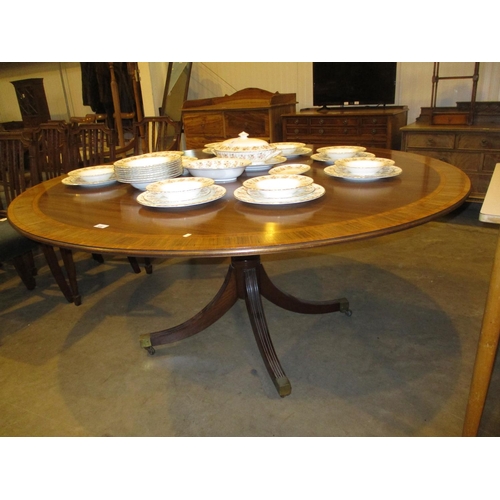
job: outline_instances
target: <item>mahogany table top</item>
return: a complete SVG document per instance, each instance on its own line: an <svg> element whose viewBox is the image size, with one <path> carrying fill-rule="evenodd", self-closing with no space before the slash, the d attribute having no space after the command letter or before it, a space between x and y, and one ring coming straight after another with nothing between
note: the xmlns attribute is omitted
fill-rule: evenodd
<svg viewBox="0 0 500 500"><path fill-rule="evenodd" d="M424 223L452 210L465 201L470 190L470 182L467 176L458 168L433 158L397 151L369 149L379 157L390 158L403 170L399 176L370 182L354 182L329 176L324 171L326 164L303 155L286 163L308 163L312 169L304 175L309 175L326 190L325 195L315 200L293 205L273 206L249 204L235 199L233 192L247 177L246 172L236 182L223 184L227 191L224 197L212 203L185 208L151 208L140 205L136 200L140 192L127 184L118 183L100 188L86 188L64 185L61 181L64 176L44 182L27 190L10 204L8 214L10 222L27 236L48 245L91 252L154 257L199 256L209 257L258 255L334 244L392 233ZM197 150L186 153L200 157L207 157ZM265 170L251 175L266 175Z"/></svg>

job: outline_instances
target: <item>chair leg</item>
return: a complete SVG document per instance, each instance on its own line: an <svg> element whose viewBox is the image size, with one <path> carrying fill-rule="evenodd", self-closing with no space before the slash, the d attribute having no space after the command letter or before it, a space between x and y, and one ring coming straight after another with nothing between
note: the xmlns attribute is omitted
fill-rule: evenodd
<svg viewBox="0 0 500 500"><path fill-rule="evenodd" d="M129 262L134 272L137 274L141 272L141 270L136 257L128 257Z"/></svg>
<svg viewBox="0 0 500 500"><path fill-rule="evenodd" d="M145 269L147 274L152 274L152 263L150 258L145 258Z"/></svg>
<svg viewBox="0 0 500 500"><path fill-rule="evenodd" d="M34 261L33 254L34 253L30 252L21 256L15 257L13 260L13 265L22 281L28 290L33 290L36 286L36 282L34 276L37 274L34 271Z"/></svg>

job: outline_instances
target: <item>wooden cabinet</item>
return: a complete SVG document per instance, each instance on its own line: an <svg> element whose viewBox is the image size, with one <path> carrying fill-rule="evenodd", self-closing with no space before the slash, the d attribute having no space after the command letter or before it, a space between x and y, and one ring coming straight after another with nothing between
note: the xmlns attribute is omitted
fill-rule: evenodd
<svg viewBox="0 0 500 500"><path fill-rule="evenodd" d="M431 124L429 108L422 108L422 113L416 122L401 129L403 150L436 158L451 164L463 170L471 178L472 190L470 196L471 200L484 198L496 164L500 162L500 103L476 103L476 114L473 125L450 124L438 125ZM464 106L459 103L458 109Z"/></svg>
<svg viewBox="0 0 500 500"><path fill-rule="evenodd" d="M269 142L277 142L282 140L282 129L281 114L295 112L296 102L296 94L287 94L273 93L260 89L249 88L237 92L229 96L187 101L184 104L182 112L183 125L187 149L201 148L208 143L237 137L242 132L248 133L250 137L263 139Z"/></svg>
<svg viewBox="0 0 500 500"><path fill-rule="evenodd" d="M316 109L306 110L293 114L282 115L284 141L302 142L319 146L336 145L357 145L369 147L376 147L390 149L400 149L401 139L399 129L407 123L408 108L404 106L396 106L380 108L332 109L326 110Z"/></svg>

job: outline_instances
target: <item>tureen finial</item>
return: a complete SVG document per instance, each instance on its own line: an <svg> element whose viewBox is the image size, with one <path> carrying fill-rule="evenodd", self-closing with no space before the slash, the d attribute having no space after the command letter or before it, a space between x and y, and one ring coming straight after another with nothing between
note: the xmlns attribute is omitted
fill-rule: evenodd
<svg viewBox="0 0 500 500"><path fill-rule="evenodd" d="M245 132L241 132L239 135L239 137L243 139L247 139L249 134Z"/></svg>

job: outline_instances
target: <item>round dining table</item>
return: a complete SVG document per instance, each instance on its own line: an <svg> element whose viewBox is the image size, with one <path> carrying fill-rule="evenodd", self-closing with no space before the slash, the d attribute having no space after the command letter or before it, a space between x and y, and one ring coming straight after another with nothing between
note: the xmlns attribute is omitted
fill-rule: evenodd
<svg viewBox="0 0 500 500"><path fill-rule="evenodd" d="M297 199L295 203L266 204L237 196L244 180L269 174L269 166L245 172L232 183L216 183L225 189L224 195L206 203L188 206L157 207L140 204L137 199L141 192L129 184L117 182L101 187L70 186L63 183L64 176L43 182L27 190L9 205L8 216L10 223L23 234L41 244L53 272L69 301L80 303L75 268L70 255L73 250L95 253L154 258L226 257L230 260L226 276L218 292L207 305L182 324L168 326L163 330L139 335L139 344L152 355L158 346L178 341L198 333L217 321L241 298L245 301L256 342L267 370L280 396L291 394L291 384L282 367L272 343L261 298L265 298L278 306L297 313L314 314L337 312L351 314L347 297L318 302L296 298L276 287L261 263L261 256L367 239L401 231L430 221L453 210L466 200L471 188L470 180L460 169L434 158L399 151L370 148L369 152L380 158L392 159L401 170L399 175L371 180L353 179L332 175L330 165L315 154L288 158L279 164L305 164L311 168L301 175L311 176L322 196L307 200ZM66 283L54 252L54 246L60 249L68 278ZM185 155L203 158L211 156L200 150L188 150Z"/></svg>

